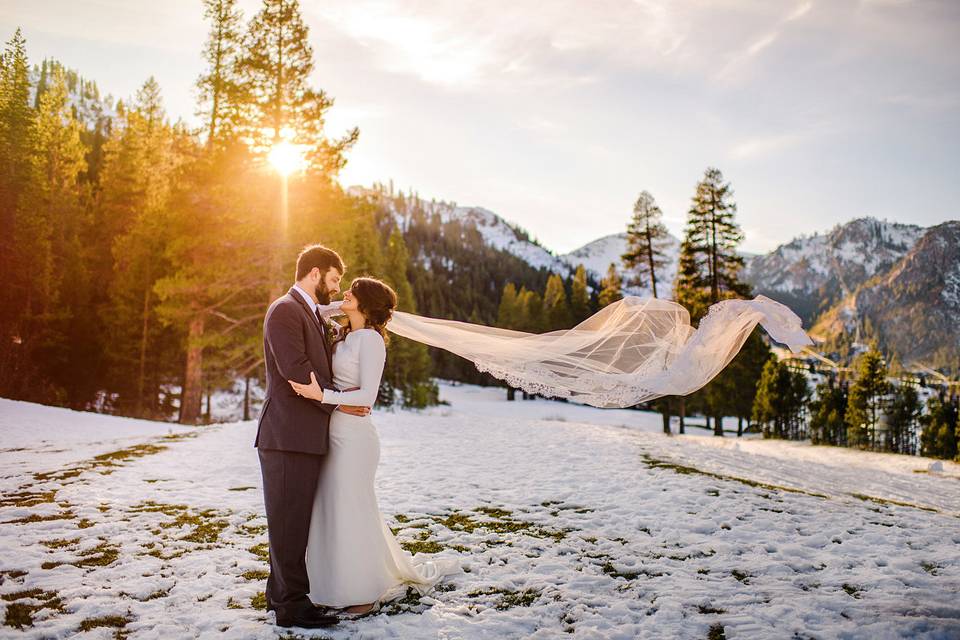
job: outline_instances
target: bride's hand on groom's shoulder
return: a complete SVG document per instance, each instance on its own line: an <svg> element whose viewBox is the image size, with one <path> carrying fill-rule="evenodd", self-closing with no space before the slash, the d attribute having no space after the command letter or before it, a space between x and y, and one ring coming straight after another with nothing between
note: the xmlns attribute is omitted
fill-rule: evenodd
<svg viewBox="0 0 960 640"><path fill-rule="evenodd" d="M302 384L289 379L288 382L296 393L300 396L318 401L322 401L323 397L323 391L316 380L315 373L311 371L310 374L310 384Z"/></svg>

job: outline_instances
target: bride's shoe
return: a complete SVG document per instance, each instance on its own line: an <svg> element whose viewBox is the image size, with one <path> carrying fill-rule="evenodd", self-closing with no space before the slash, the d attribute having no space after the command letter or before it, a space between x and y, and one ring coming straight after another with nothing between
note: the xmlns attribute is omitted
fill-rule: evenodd
<svg viewBox="0 0 960 640"><path fill-rule="evenodd" d="M337 616L342 620L355 620L378 613L381 608L381 602L378 601L371 604L367 609L356 612L352 612L348 611L353 607L345 607L337 612Z"/></svg>

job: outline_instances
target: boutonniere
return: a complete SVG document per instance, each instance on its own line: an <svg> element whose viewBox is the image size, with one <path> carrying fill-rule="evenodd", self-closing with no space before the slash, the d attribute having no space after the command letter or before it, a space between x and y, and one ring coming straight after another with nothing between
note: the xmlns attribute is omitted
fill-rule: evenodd
<svg viewBox="0 0 960 640"><path fill-rule="evenodd" d="M335 343L341 339L344 329L343 325L333 320L323 319L327 327L327 333L326 331L329 346L332 347Z"/></svg>

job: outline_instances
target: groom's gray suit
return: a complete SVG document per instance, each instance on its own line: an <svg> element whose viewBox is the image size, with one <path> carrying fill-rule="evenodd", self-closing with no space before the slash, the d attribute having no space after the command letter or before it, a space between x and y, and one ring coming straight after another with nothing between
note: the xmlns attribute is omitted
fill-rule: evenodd
<svg viewBox="0 0 960 640"><path fill-rule="evenodd" d="M322 388L333 389L331 348L326 338L328 329L297 291L292 288L286 294L272 303L267 312L264 323L264 347L267 387L255 442L260 459L269 538L270 572L266 587L268 609L275 609L278 621L312 610L305 556L314 497L323 455L327 452L330 415L335 407L297 396L286 380L309 383L312 371Z"/></svg>

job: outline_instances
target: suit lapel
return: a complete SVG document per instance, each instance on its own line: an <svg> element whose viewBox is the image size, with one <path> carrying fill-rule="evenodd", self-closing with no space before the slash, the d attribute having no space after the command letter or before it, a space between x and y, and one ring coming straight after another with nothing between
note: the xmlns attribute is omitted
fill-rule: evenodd
<svg viewBox="0 0 960 640"><path fill-rule="evenodd" d="M300 294L292 286L288 293L288 294L297 301L307 314L312 320L315 326L319 329L320 327L319 320L316 314L312 311L310 307Z"/></svg>
<svg viewBox="0 0 960 640"><path fill-rule="evenodd" d="M312 319L314 325L320 333L324 351L331 373L332 371L332 355L330 346L327 340L325 331L326 327L323 327L320 320L300 294L292 286L287 293L298 302L308 316Z"/></svg>

